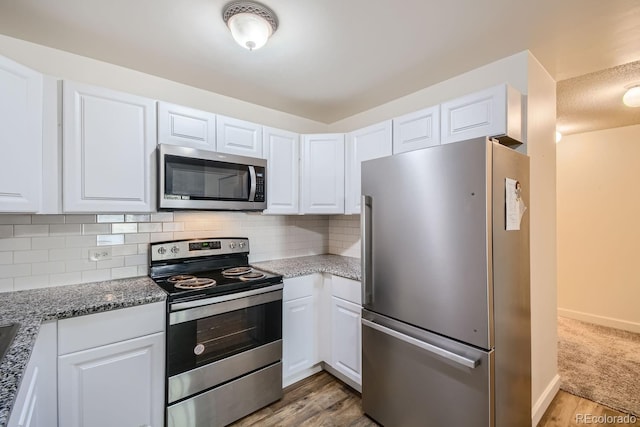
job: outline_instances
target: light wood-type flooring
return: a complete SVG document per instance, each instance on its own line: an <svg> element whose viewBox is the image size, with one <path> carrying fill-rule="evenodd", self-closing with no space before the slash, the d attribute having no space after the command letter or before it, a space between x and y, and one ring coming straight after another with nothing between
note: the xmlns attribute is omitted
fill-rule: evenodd
<svg viewBox="0 0 640 427"><path fill-rule="evenodd" d="M285 389L284 397L279 401L232 424L233 427L294 426L357 427L379 426L362 412L360 394L326 372L322 371ZM581 414L589 414L595 417L610 416L623 416L623 414L585 399L560 391L539 423L537 427L570 427L577 426L640 427L640 420L634 424L606 423L591 423L581 422L576 417Z"/></svg>

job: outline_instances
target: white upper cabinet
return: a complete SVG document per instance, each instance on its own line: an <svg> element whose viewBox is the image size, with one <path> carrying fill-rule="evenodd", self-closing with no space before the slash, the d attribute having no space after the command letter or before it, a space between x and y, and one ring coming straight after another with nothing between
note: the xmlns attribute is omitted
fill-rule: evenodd
<svg viewBox="0 0 640 427"><path fill-rule="evenodd" d="M302 213L317 214L344 214L344 134L309 134L302 137L301 192Z"/></svg>
<svg viewBox="0 0 640 427"><path fill-rule="evenodd" d="M216 118L216 132L217 136L216 147L217 152L239 155L258 158L263 158L262 147L263 143L262 138L262 126L251 122L241 120L218 115Z"/></svg>
<svg viewBox="0 0 640 427"><path fill-rule="evenodd" d="M40 208L42 180L43 77L40 73L0 56L0 153L0 212L37 212Z"/></svg>
<svg viewBox="0 0 640 427"><path fill-rule="evenodd" d="M215 140L216 136L216 116L212 113L164 102L158 102L157 106L158 122L158 143L164 143L214 151L216 148Z"/></svg>
<svg viewBox="0 0 640 427"><path fill-rule="evenodd" d="M63 93L63 208L65 212L148 212L154 210L154 151L156 143L156 116L155 101L145 98L98 87L65 81Z"/></svg>
<svg viewBox="0 0 640 427"><path fill-rule="evenodd" d="M384 122L374 125L349 133L347 137L345 171L345 213L350 214L360 214L361 174L361 162L368 160L388 156L392 154L392 122L389 120Z"/></svg>
<svg viewBox="0 0 640 427"><path fill-rule="evenodd" d="M264 156L267 160L267 209L264 214L297 214L299 210L299 134L273 128L263 127L263 150Z"/></svg>
<svg viewBox="0 0 640 427"><path fill-rule="evenodd" d="M404 115L393 119L393 154L395 154L429 147L440 144L440 106L438 105Z"/></svg>
<svg viewBox="0 0 640 427"><path fill-rule="evenodd" d="M522 128L522 96L518 91L505 83L497 86L455 99L441 104L441 140L442 144L460 141L476 137L488 136L505 137L502 142L510 145L519 142L524 143Z"/></svg>

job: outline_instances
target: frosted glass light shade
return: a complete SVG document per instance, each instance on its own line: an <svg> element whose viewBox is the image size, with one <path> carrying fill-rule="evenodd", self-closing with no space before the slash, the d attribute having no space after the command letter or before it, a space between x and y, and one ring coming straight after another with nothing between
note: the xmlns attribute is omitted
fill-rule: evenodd
<svg viewBox="0 0 640 427"><path fill-rule="evenodd" d="M626 106L631 107L640 107L640 85L631 87L627 90L623 97L623 102Z"/></svg>
<svg viewBox="0 0 640 427"><path fill-rule="evenodd" d="M236 42L243 47L249 50L253 50L258 49L265 45L272 33L272 27L267 20L253 13L237 13L229 18L227 24Z"/></svg>

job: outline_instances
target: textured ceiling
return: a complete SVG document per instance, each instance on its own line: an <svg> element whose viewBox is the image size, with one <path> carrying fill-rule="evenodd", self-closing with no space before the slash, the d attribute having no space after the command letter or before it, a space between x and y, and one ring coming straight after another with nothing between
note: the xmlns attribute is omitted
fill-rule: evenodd
<svg viewBox="0 0 640 427"><path fill-rule="evenodd" d="M557 128L563 135L640 124L640 108L631 108L624 105L621 98L629 86L640 85L640 61L629 63L557 82Z"/></svg>
<svg viewBox="0 0 640 427"><path fill-rule="evenodd" d="M261 0L276 12L281 26L264 48L252 53L236 45L221 18L222 9L229 0L4 0L0 2L0 33L112 63L329 124L503 57L529 49L557 81L640 60L640 0L446 0Z"/></svg>

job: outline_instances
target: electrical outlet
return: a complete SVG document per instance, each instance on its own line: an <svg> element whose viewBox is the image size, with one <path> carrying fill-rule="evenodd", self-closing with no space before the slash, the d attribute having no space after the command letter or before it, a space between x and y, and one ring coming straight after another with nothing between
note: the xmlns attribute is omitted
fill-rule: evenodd
<svg viewBox="0 0 640 427"><path fill-rule="evenodd" d="M111 247L104 247L100 248L94 248L89 250L89 260L91 261L95 261L110 260L112 257L112 251Z"/></svg>

